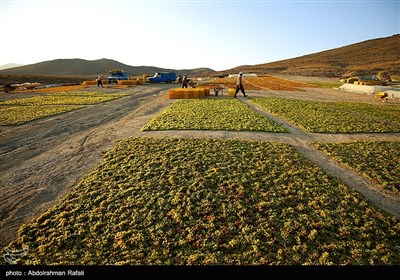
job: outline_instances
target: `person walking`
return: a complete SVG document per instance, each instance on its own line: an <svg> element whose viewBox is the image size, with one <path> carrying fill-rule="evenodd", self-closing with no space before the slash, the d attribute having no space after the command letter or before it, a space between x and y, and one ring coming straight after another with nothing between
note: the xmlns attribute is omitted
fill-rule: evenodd
<svg viewBox="0 0 400 280"><path fill-rule="evenodd" d="M104 87L103 85L101 76L97 76L96 80L97 82L97 86L99 87L101 87L99 86Z"/></svg>
<svg viewBox="0 0 400 280"><path fill-rule="evenodd" d="M236 90L235 91L234 98L237 98L236 94L240 91L243 93L244 97L248 97L247 96L245 93L245 92L242 82L242 78L243 74L244 73L240 72L239 73L237 80Z"/></svg>
<svg viewBox="0 0 400 280"><path fill-rule="evenodd" d="M187 75L185 74L182 79L182 88L187 88L188 86L188 82Z"/></svg>

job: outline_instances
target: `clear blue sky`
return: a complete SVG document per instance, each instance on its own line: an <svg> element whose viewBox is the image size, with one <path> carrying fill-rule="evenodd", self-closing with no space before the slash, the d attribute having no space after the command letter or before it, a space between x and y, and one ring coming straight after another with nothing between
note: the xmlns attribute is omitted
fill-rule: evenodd
<svg viewBox="0 0 400 280"><path fill-rule="evenodd" d="M0 24L1 28L0 66L8 63L31 64L61 58L78 58L92 60L104 58L113 59L132 66L144 65L178 69L208 67L218 71L246 64L258 64L276 61L340 47L367 40L400 34L400 0L352 1L227 1L176 1L95 0L1 0ZM7 43L4 38L13 38Z"/></svg>

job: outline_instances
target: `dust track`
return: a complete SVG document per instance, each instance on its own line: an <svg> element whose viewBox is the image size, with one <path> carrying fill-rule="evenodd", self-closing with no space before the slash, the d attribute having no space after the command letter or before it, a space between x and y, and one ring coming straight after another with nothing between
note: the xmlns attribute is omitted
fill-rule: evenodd
<svg viewBox="0 0 400 280"><path fill-rule="evenodd" d="M140 88L130 95L116 100L89 106L85 108L35 121L23 125L11 127L2 127L0 133L0 154L1 158L0 167L1 172L0 179L1 192L0 197L0 245L4 246L16 237L16 232L21 225L44 212L69 191L72 186L78 182L98 164L101 163L103 153L107 152L118 140L131 136L133 131L138 129L137 121L147 122L148 116L159 111L166 102L162 87L154 86Z"/></svg>

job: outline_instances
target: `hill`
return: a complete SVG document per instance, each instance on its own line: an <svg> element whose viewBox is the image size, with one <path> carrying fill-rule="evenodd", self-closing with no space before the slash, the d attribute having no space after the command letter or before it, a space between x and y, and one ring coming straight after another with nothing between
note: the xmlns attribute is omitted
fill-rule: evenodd
<svg viewBox="0 0 400 280"><path fill-rule="evenodd" d="M364 75L376 75L380 70L385 70L394 75L400 75L400 35L398 34L393 36L369 40L333 49L289 59L268 63L249 66L241 66L224 71L215 73L220 74L235 73L239 71L247 72L271 74L281 74L311 76L336 77L363 76Z"/></svg>
<svg viewBox="0 0 400 280"><path fill-rule="evenodd" d="M331 77L346 77L355 76L374 75L383 70L387 70L390 74L400 76L400 33L389 37L373 39L333 49L284 60L268 63L252 65L244 65L218 72L208 68L184 69L179 70L175 69L168 69L152 66L130 66L114 60L104 58L99 60L67 59L59 59L48 61L12 68L0 70L0 75L72 76L77 77L94 77L100 75L107 76L109 70L116 69L122 69L128 72L132 76L147 74L151 75L157 72L163 72L174 71L179 74L186 73L192 76L220 76L241 71L262 74L274 74Z"/></svg>
<svg viewBox="0 0 400 280"><path fill-rule="evenodd" d="M214 70L207 68L185 69L176 70L150 66L130 66L114 60L104 58L97 60L71 59L59 59L32 64L14 68L6 69L0 71L0 75L32 75L57 76L93 77L94 76L101 75L108 76L110 70L117 69L122 69L128 72L130 76L148 74L152 75L156 72L165 72L174 71L177 73L186 73L190 75L194 75L206 72L211 74Z"/></svg>

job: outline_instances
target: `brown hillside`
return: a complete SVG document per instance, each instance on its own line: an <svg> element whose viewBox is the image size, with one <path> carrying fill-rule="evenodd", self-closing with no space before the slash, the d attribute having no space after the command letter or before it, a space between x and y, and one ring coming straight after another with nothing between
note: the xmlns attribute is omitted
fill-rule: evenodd
<svg viewBox="0 0 400 280"><path fill-rule="evenodd" d="M268 63L249 66L242 66L218 73L230 73L239 71L270 74L281 74L311 76L340 77L371 75L375 75L381 70L385 70L394 75L400 75L400 34L388 37L369 40L354 44L338 48L307 55L295 58Z"/></svg>
<svg viewBox="0 0 400 280"><path fill-rule="evenodd" d="M0 75L29 75L52 76L63 76L86 77L95 77L98 75L108 76L110 70L121 69L127 72L132 76L147 74L152 75L156 72L166 72L173 71L179 74L183 73L192 74L196 74L206 72L213 72L214 70L207 68L185 69L178 70L149 66L130 66L114 60L102 58L104 59L93 60L75 59L59 59L48 61L1 70Z"/></svg>
<svg viewBox="0 0 400 280"><path fill-rule="evenodd" d="M218 76L241 71L266 74L282 74L307 76L340 77L375 75L382 70L387 70L390 74L400 76L400 33L393 36L369 40L333 49L289 59L268 63L253 65L244 65L234 68L217 72L208 68L186 69L177 70L148 66L132 66L124 64L114 60L106 59L102 59L90 61L81 59L60 59L49 61L2 70L0 72L0 84L6 75L25 75L83 77L95 77L100 74L106 76L108 75L108 71L114 69L122 69L128 72L130 76L146 74L152 75L156 72L161 72L174 71L179 74L187 73L192 76L200 76L209 75Z"/></svg>

